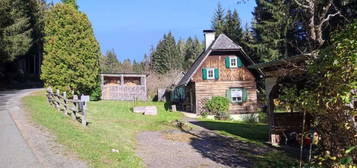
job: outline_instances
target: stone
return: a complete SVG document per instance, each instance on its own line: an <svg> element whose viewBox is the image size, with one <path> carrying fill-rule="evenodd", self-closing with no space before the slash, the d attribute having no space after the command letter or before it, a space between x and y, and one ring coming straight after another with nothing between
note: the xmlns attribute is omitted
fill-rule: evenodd
<svg viewBox="0 0 357 168"><path fill-rule="evenodd" d="M134 107L133 110L134 113L140 113L146 115L157 115L157 107L155 106L137 106L139 107Z"/></svg>

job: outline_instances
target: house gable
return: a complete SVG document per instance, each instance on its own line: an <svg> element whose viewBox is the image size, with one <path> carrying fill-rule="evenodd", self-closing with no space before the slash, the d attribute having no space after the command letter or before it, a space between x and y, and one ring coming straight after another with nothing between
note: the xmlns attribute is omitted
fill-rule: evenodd
<svg viewBox="0 0 357 168"><path fill-rule="evenodd" d="M243 65L240 67L227 67L226 64L226 58L238 58L241 60L243 60L242 56L238 53L234 52L212 52L203 62L199 68L197 68L197 70L195 74L193 74L192 79L193 82L214 81L255 81L255 78L253 74L248 70L246 65L246 61L243 61ZM201 69L207 69L209 68L218 69L218 79L204 79L203 76L204 71Z"/></svg>
<svg viewBox="0 0 357 168"><path fill-rule="evenodd" d="M245 73L251 75L249 78L240 74L244 72L250 71L244 67L255 64L252 59L248 56L246 54L243 50L239 45L235 43L224 34L220 34L216 40L199 56L187 72L178 84L178 86L187 85L191 80L195 81L194 79L198 80L199 74L202 80L202 67L206 67L207 65L212 66L216 63L218 68L222 65L225 66L225 57L231 54L238 56L243 62L245 66L239 70L225 71L224 75L222 79L228 80L229 75L231 75L233 79L251 79L255 80L254 76L250 73ZM234 73L238 73L238 76ZM208 60L206 63L206 58Z"/></svg>

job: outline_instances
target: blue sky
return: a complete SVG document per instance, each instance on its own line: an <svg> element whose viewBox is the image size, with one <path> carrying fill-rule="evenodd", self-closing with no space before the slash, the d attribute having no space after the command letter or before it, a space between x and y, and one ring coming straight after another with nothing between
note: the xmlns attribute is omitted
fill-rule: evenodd
<svg viewBox="0 0 357 168"><path fill-rule="evenodd" d="M190 36L197 37L201 40L203 40L202 30L210 28L212 17L219 1L224 9L237 9L243 25L252 21L252 12L255 5L255 0L249 0L248 2L238 4L238 0L104 0L77 0L80 10L86 13L92 23L96 37L100 44L102 52L109 50L114 49L121 61L127 58L134 59L138 61L142 60L145 53L148 53L151 47L156 45L158 41L162 38L163 34L171 31L176 39L185 39ZM54 3L60 0L53 0Z"/></svg>

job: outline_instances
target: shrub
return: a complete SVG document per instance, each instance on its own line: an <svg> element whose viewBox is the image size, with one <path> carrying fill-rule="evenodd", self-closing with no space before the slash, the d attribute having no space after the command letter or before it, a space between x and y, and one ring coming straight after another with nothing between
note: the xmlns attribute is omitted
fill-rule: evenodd
<svg viewBox="0 0 357 168"><path fill-rule="evenodd" d="M254 113L252 114L244 115L242 119L243 119L243 122L250 123L257 123L259 119L258 116L257 117Z"/></svg>
<svg viewBox="0 0 357 168"><path fill-rule="evenodd" d="M261 123L268 123L267 114L263 112L259 112L258 115L258 121Z"/></svg>
<svg viewBox="0 0 357 168"><path fill-rule="evenodd" d="M229 105L229 100L227 98L219 96L216 96L211 99L207 101L206 106L207 110L212 114L216 115L216 118L221 119L228 119L229 117L228 111Z"/></svg>

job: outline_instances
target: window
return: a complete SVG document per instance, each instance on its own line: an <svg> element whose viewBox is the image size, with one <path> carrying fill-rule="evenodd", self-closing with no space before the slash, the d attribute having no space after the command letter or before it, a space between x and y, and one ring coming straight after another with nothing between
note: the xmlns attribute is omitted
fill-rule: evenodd
<svg viewBox="0 0 357 168"><path fill-rule="evenodd" d="M234 102L243 102L243 90L238 88L234 89L231 89L231 101Z"/></svg>
<svg viewBox="0 0 357 168"><path fill-rule="evenodd" d="M230 67L237 67L237 57L230 57Z"/></svg>
<svg viewBox="0 0 357 168"><path fill-rule="evenodd" d="M207 71L207 79L215 79L215 73L214 68L208 68Z"/></svg>

